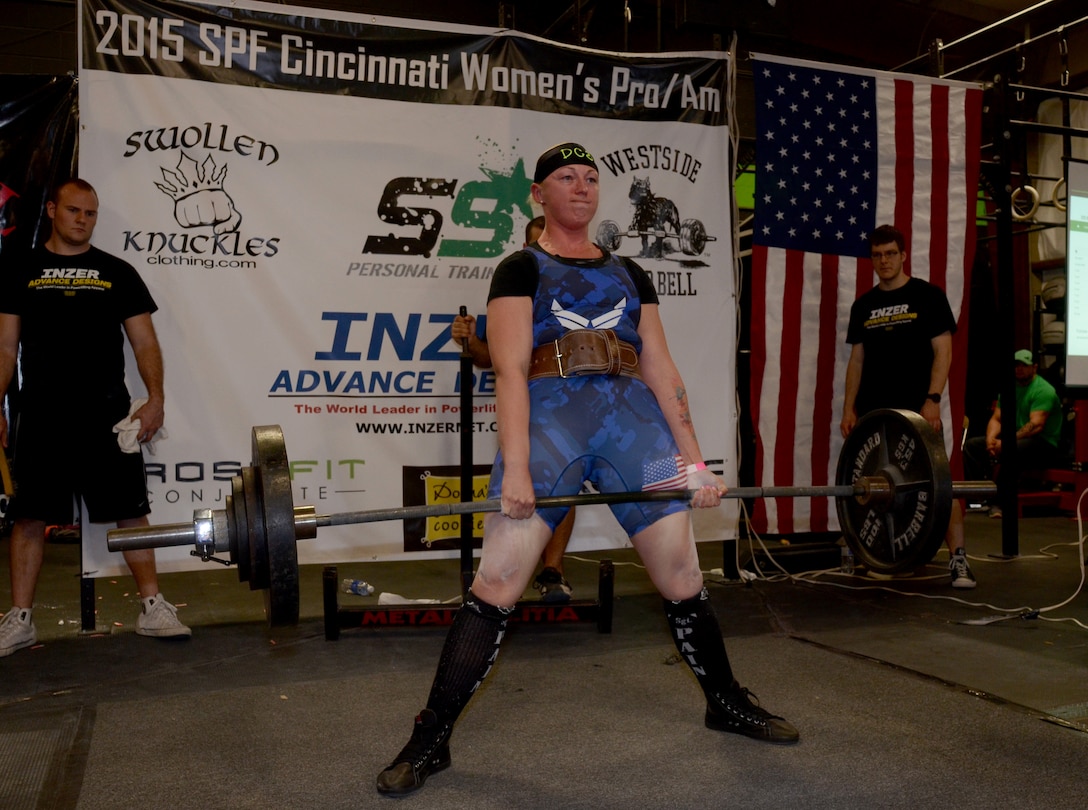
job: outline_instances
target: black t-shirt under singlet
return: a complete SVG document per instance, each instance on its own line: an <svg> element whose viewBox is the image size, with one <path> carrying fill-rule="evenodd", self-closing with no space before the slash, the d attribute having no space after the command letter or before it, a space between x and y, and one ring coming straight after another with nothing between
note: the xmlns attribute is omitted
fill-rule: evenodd
<svg viewBox="0 0 1088 810"><path fill-rule="evenodd" d="M487 301L498 297L511 296L525 296L532 297L536 292L539 279L539 268L532 252L522 249L505 257L500 263L495 272ZM658 304L659 300L656 289L647 271L634 262L624 257L618 257L630 272L639 294L640 301L645 304ZM580 266L589 269L601 268L606 264L607 254L595 259L570 259L562 257L554 257L559 261L572 266Z"/></svg>
<svg viewBox="0 0 1088 810"><path fill-rule="evenodd" d="M946 332L955 333L956 323L945 294L940 288L921 279L909 278L906 284L896 290L885 291L875 287L858 298L852 306L846 343L864 345L864 363L855 405L860 416L879 407L919 411L928 392L933 359L932 339Z"/></svg>

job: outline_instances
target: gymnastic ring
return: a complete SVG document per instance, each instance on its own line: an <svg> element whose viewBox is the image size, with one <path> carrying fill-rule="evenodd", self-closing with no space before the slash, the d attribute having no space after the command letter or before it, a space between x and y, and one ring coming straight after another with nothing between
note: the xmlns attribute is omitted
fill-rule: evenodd
<svg viewBox="0 0 1088 810"><path fill-rule="evenodd" d="M1010 198L1010 203L1012 211L1012 219L1016 221L1023 221L1032 219L1037 211L1039 206L1040 200L1038 191L1032 185L1023 185L1013 191ZM1019 213L1016 205L1017 201L1021 191L1025 191L1030 195L1032 203L1029 209L1026 213Z"/></svg>
<svg viewBox="0 0 1088 810"><path fill-rule="evenodd" d="M1063 177L1058 180L1052 191L1052 200L1054 207L1060 211L1065 212L1067 209L1067 205L1065 202L1061 202L1059 195L1059 190L1063 188L1066 183L1066 179Z"/></svg>

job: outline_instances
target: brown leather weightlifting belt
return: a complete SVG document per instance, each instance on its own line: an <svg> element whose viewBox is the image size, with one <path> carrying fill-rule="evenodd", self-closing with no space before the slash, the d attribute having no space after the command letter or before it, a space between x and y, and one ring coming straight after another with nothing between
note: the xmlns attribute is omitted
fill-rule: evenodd
<svg viewBox="0 0 1088 810"><path fill-rule="evenodd" d="M599 374L606 375L618 375L641 378L638 354L631 344L618 339L613 330L578 329L570 331L551 343L540 346L533 350L529 368L528 380L544 377L569 377Z"/></svg>

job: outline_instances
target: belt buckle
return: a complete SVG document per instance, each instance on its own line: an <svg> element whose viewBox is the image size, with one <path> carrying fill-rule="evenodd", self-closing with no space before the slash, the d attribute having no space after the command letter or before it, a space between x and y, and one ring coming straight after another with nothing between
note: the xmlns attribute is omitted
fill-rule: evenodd
<svg viewBox="0 0 1088 810"><path fill-rule="evenodd" d="M558 377L565 379L569 376L565 373L562 360L563 356L559 346L559 339L555 339L553 342L555 353L555 357L558 370Z"/></svg>

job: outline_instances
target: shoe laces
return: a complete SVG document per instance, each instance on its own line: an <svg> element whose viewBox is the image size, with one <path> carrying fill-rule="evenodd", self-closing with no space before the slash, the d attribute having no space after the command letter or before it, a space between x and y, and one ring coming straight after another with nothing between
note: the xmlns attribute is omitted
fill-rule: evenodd
<svg viewBox="0 0 1088 810"><path fill-rule="evenodd" d="M157 612L167 611L176 616L177 612L177 608L172 604L168 602L159 594L148 608L145 604L145 614L151 615Z"/></svg>
<svg viewBox="0 0 1088 810"><path fill-rule="evenodd" d="M745 687L738 687L724 695L716 694L719 705L744 719L754 722L761 722L778 717L759 705L757 696Z"/></svg>
<svg viewBox="0 0 1088 810"><path fill-rule="evenodd" d="M965 555L961 554L953 554L950 563L950 569L954 578L969 577L969 569Z"/></svg>
<svg viewBox="0 0 1088 810"><path fill-rule="evenodd" d="M451 728L447 725L439 725L436 718L433 724L425 724L422 716L417 716L415 725L411 738L394 761L394 763L407 762L416 767L426 762L448 737L448 733Z"/></svg>

